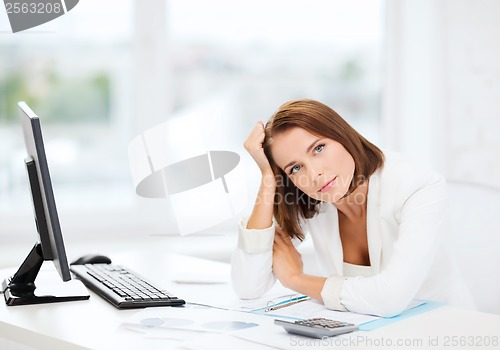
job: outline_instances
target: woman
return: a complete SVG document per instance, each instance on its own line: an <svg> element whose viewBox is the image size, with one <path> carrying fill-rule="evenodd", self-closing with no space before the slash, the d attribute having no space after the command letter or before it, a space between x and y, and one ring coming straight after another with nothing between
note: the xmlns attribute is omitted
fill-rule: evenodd
<svg viewBox="0 0 500 350"><path fill-rule="evenodd" d="M395 154L384 153L358 133L333 110L320 102L304 99L283 104L265 126L259 121L243 145L256 162L262 174L261 186L251 215L240 223L238 246L232 257L232 283L240 298L256 298L268 291L278 279L286 287L323 302L328 309L370 314L388 317L401 313L414 298L457 303L467 297L460 295L460 281L441 246L446 213L446 183L441 175L404 160ZM311 234L316 255L325 276L313 276L304 273L300 254L295 247L307 234Z"/></svg>

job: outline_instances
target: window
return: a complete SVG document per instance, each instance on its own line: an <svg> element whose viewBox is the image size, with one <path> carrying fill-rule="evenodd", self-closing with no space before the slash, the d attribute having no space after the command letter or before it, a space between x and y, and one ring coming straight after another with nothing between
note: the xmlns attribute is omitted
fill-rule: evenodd
<svg viewBox="0 0 500 350"><path fill-rule="evenodd" d="M258 119L266 120L279 105L287 100L306 97L318 99L334 108L350 122L363 129L374 138L379 137L372 126L376 126L380 119L381 67L383 28L383 1L337 1L325 0L303 1L233 1L218 0L207 2L192 0L171 0L167 9L168 27L171 43L174 100L172 105L177 109L185 108L213 95L231 92L231 98L236 100L241 112L241 127L246 134Z"/></svg>
<svg viewBox="0 0 500 350"><path fill-rule="evenodd" d="M18 218L31 217L31 206L23 162L24 152L16 105L17 100L26 100L41 118L59 212L65 214L67 226L85 234L86 227L102 225L108 219L105 229L120 224L136 232L147 220L136 212L142 210L160 221L165 220L162 212L167 206L159 201L138 199L131 184L127 152L128 142L147 127L169 118L182 117L183 113L195 110L203 117L204 108L213 108L213 101L218 100L220 116L228 133L213 136L214 144L239 153L243 158L242 165L251 169L248 174L251 197L256 178L250 171L256 171L240 145L257 120L266 120L281 103L291 99L306 97L317 99L331 106L370 140L377 142L380 114L383 1L364 0L348 1L333 0L287 1L171 0L167 2L145 2L128 0L106 1L88 0L80 2L69 14L23 33L10 34L6 14L0 14L0 221L20 226ZM141 74L152 57L165 66L167 83L153 74ZM157 113L146 106L166 102L169 107L167 113ZM161 25L148 26L148 18L159 19ZM162 47L147 46L156 37ZM27 221L26 226L31 230L33 222ZM151 97L150 91L156 91L158 97Z"/></svg>
<svg viewBox="0 0 500 350"><path fill-rule="evenodd" d="M129 96L132 83L130 75L131 65L132 1L120 1L120 6L94 1L83 1L71 12L42 26L14 34L8 34L9 27L6 13L1 13L0 26L2 30L0 44L0 161L0 208L3 224L24 222L32 230L33 221L18 219L31 216L31 205L25 168L23 162L25 153L18 113L17 102L24 99L41 119L53 183L59 211L63 213L80 213L126 206L130 206L134 198L130 183L126 149L131 133L129 127L132 116ZM113 25L109 25L111 17Z"/></svg>
<svg viewBox="0 0 500 350"><path fill-rule="evenodd" d="M174 112L200 105L206 100L216 99L227 108L220 108L220 128L226 128L224 143L214 137L227 148L238 150L242 157L249 184L249 205L251 206L260 182L258 169L240 145L258 120L266 121L279 106L286 101L298 98L313 98L325 103L334 109L367 138L375 143L379 143L379 131L382 82L383 21L384 1L297 0L251 1L232 1L218 0L207 2L192 0L171 0L167 9L167 17L173 94L172 103ZM207 102L207 113L197 111L201 115L213 115Z"/></svg>

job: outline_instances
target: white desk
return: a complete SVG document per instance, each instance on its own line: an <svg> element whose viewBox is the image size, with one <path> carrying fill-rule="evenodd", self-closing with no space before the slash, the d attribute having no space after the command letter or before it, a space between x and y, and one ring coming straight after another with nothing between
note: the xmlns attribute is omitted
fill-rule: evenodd
<svg viewBox="0 0 500 350"><path fill-rule="evenodd" d="M0 307L0 337L35 348L48 349L167 349L175 348L180 343L166 339L146 339L141 335L123 327L122 323L140 310L118 310L98 296L91 293L91 300L53 304L7 307L2 300ZM369 332L359 332L355 342L347 343L348 347L356 349L365 348L415 348L448 349L463 348L500 349L500 315L472 312L445 306L392 324ZM112 256L114 263L122 264L167 287L179 297L190 301L180 290L198 293L210 292L211 285L181 285L171 284L174 269L179 274L205 271L228 277L230 267L226 264L178 255L164 255L155 260L142 254L123 254ZM213 335L211 344L206 343L207 348L228 349L238 346L239 350L267 348L259 345L223 335ZM280 339L284 347L290 348L291 337L279 327L272 325L270 317L265 317L275 340ZM2 269L0 273L2 278L11 273L10 269ZM231 288L229 283L224 285L230 296ZM407 343L400 346L393 345L401 341ZM300 348L297 343L293 348ZM217 288L225 288L219 284Z"/></svg>

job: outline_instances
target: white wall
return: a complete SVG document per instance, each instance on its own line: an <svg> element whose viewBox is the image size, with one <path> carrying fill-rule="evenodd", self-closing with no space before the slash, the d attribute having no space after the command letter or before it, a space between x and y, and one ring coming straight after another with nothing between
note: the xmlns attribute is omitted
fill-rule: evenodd
<svg viewBox="0 0 500 350"><path fill-rule="evenodd" d="M449 0L444 2L445 18L444 28L446 44L443 48L444 55L445 121L449 128L445 146L447 158L446 171L449 177L475 181L500 187L497 181L500 177L500 111L500 22L498 18L500 11L500 2L493 0Z"/></svg>
<svg viewBox="0 0 500 350"><path fill-rule="evenodd" d="M386 87L383 107L384 131L383 143L388 147L402 151L430 165L450 178L500 186L492 181L500 177L500 138L496 135L500 130L500 44L500 22L497 17L500 12L500 2L495 0L387 0L387 42Z"/></svg>

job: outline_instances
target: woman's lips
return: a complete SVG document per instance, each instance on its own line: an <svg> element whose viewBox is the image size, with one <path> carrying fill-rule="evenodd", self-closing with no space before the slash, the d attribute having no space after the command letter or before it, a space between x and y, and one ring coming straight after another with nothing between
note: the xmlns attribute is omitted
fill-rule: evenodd
<svg viewBox="0 0 500 350"><path fill-rule="evenodd" d="M322 186L318 192L326 192L331 189L334 185L334 183L337 177L334 177L333 179L328 182L323 186Z"/></svg>

